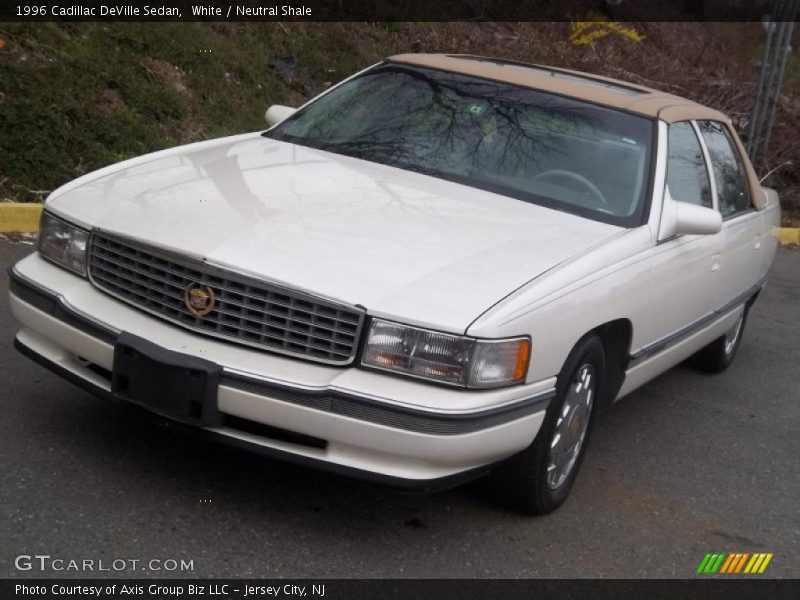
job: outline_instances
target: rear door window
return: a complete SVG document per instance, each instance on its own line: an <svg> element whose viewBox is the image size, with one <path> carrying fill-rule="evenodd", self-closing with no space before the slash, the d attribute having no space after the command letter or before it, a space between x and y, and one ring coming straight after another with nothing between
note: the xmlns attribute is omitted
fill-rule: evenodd
<svg viewBox="0 0 800 600"><path fill-rule="evenodd" d="M742 161L725 126L721 122L711 121L697 121L698 125L709 152L717 189L719 210L724 218L729 218L747 211L751 208L747 179Z"/></svg>

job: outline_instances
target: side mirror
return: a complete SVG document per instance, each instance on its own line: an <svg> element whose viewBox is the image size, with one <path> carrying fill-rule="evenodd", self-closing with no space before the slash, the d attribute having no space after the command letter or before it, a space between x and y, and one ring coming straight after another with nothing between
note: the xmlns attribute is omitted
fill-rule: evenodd
<svg viewBox="0 0 800 600"><path fill-rule="evenodd" d="M279 123L292 115L296 112L296 109L291 107L280 105L273 105L265 112L265 121L271 126L277 125Z"/></svg>
<svg viewBox="0 0 800 600"><path fill-rule="evenodd" d="M718 211L692 203L672 199L667 192L664 198L661 221L658 239L662 241L677 235L709 235L718 233L722 226L722 217Z"/></svg>

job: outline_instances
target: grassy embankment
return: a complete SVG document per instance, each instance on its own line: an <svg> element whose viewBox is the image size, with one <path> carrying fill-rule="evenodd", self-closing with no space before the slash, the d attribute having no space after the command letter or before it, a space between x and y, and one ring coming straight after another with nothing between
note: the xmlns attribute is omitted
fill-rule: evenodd
<svg viewBox="0 0 800 600"><path fill-rule="evenodd" d="M727 111L741 127L747 120L758 73L759 48L764 36L760 24L642 23L629 26L636 36L594 25L577 32L569 23L477 24L208 24L0 24L0 200L37 201L60 184L90 170L131 156L187 142L262 128L264 108L273 103L298 104L338 80L392 53L410 51L434 51L475 53L569 67L596 72L684 95ZM800 70L795 61L790 66L766 166L766 171L789 161L800 164ZM780 189L788 214L787 223L800 224L800 175L796 166L783 166L766 182Z"/></svg>

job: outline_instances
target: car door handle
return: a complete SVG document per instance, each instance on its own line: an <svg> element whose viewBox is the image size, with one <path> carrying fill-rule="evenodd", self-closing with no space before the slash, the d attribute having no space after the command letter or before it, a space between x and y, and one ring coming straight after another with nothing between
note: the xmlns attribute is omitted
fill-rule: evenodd
<svg viewBox="0 0 800 600"><path fill-rule="evenodd" d="M711 271L714 272L719 270L720 268L720 253L716 253L712 255L712 260Z"/></svg>

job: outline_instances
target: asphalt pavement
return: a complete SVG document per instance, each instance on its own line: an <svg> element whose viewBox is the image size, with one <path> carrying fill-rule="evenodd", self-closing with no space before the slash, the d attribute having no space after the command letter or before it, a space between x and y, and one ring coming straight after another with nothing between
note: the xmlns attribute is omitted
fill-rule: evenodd
<svg viewBox="0 0 800 600"><path fill-rule="evenodd" d="M429 496L414 496L278 462L172 432L90 396L17 353L11 344L17 327L8 308L6 276L0 282L0 577L108 576L275 577L509 577L692 577L706 552L774 552L764 577L800 577L800 250L781 249L767 287L752 311L736 362L726 373L713 377L681 365L642 388L600 416L586 461L568 502L552 515L533 519L494 505L472 486ZM93 572L16 570L15 557L38 554L69 560L93 559L108 567L113 560L161 560L162 570ZM0 266L4 271L32 248L0 241ZM165 572L169 560L192 561L193 572Z"/></svg>

